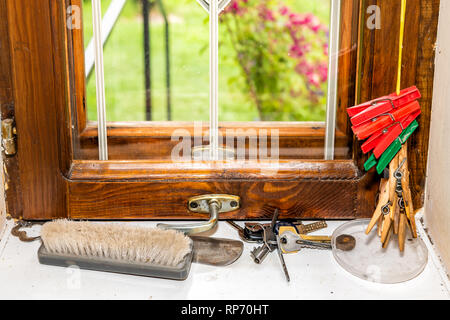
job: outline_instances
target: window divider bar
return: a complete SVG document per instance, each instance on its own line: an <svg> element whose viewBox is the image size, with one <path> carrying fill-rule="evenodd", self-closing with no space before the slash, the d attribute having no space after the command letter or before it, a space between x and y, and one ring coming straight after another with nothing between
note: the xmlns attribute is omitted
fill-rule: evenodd
<svg viewBox="0 0 450 320"><path fill-rule="evenodd" d="M98 130L98 138L99 160L104 161L108 160L107 136L106 115L106 102L105 97L104 74L103 54L102 33L102 25L101 0L92 0L93 28L94 51L95 55L96 90L97 106Z"/></svg>
<svg viewBox="0 0 450 320"><path fill-rule="evenodd" d="M210 0L210 24L209 22L210 29L210 160L217 161L219 157L218 148L219 133L218 129L219 107L219 90L218 85L219 77L218 78L219 69L219 0Z"/></svg>
<svg viewBox="0 0 450 320"><path fill-rule="evenodd" d="M325 160L334 160L335 152L336 118L337 103L338 73L339 50L340 30L341 0L331 0L331 10L330 17L331 15L329 38L329 59L328 82L327 105L326 133L325 140L325 148L324 152L325 156Z"/></svg>
<svg viewBox="0 0 450 320"><path fill-rule="evenodd" d="M105 46L105 44L111 34L126 3L126 0L112 0L102 20L102 31L103 29L102 38L102 46ZM95 55L94 50L94 39L92 38L89 43L86 49L85 54L85 74L86 80L91 73L94 66Z"/></svg>

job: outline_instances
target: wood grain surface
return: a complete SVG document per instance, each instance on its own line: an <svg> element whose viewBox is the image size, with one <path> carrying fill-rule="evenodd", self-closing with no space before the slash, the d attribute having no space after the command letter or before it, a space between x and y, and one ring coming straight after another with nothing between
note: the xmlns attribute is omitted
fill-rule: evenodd
<svg viewBox="0 0 450 320"><path fill-rule="evenodd" d="M422 95L420 102L422 113L418 118L419 128L408 141L408 158L411 174L411 185L415 207L420 209L423 205L427 162L434 73L435 46L439 13L440 0L407 0L405 35L402 64L402 88L406 88L416 84ZM381 9L381 28L377 30L363 29L361 51L361 64L358 72L361 76L359 86L359 102L364 102L395 92L397 79L399 33L400 23L400 1L382 0L365 0L365 6L376 5ZM354 157L361 169L367 157L360 152L360 142L354 141Z"/></svg>
<svg viewBox="0 0 450 320"><path fill-rule="evenodd" d="M13 89L13 83L11 69L11 57L9 49L10 43L9 31L7 21L6 0L0 0L0 105L1 119L15 119ZM20 181L19 162L20 152L12 156L7 156L2 150L3 162L3 168L5 183L6 212L12 215L19 215L23 212L22 205L22 196L20 190Z"/></svg>
<svg viewBox="0 0 450 320"><path fill-rule="evenodd" d="M275 208L280 208L282 218L327 218L331 219L365 217L371 212L360 212L361 204L356 196L364 183L364 179L351 161L334 162L300 162L295 165L289 162L283 163L278 171L271 171L260 163L260 170L254 169L256 164L238 165L233 161L225 171L226 164L186 164L170 171L164 163L155 163L151 165L147 162L127 163L128 169L120 163L107 163L98 162L90 170L85 166L91 166L92 162L77 162L71 176L74 180L69 181L69 214L70 218L113 219L146 219L150 218L167 219L191 219L208 218L204 215L187 211L187 202L190 197L206 194L219 193L238 195L242 198L241 210L221 215L222 219L269 219ZM100 182L98 175L107 179ZM375 199L365 199L370 202Z"/></svg>
<svg viewBox="0 0 450 320"><path fill-rule="evenodd" d="M108 137L109 159L114 160L170 160L173 148L181 141L172 139L172 135L181 128L191 137L191 145L193 146L196 139L203 138L203 144L208 144L209 134L209 124L203 123L199 134L196 130L193 122L186 122L139 122L113 123L108 124ZM325 123L291 123L269 122L244 122L238 123L228 122L219 124L219 131L223 136L228 130L232 130L235 134L233 146L235 150L241 145L237 138L244 143L247 159L250 139L255 139L259 148L259 134L267 135L268 147L270 151L272 133L278 135L279 153L280 159L314 159L319 160L324 158ZM84 160L98 160L98 150L97 125L90 122L80 136L80 148L75 159ZM349 159L350 148L348 144L348 136L339 130L336 131L336 160Z"/></svg>
<svg viewBox="0 0 450 320"><path fill-rule="evenodd" d="M206 193L229 193L242 196L242 210L225 215L221 218L252 219L269 218L274 207L279 207L283 217L320 218L346 218L369 217L374 208L379 176L372 172L364 174L360 168L366 157L360 153L360 143L352 140L345 111L346 107L393 92L395 88L400 7L397 0L354 0L342 1L341 49L344 54L340 56L337 156L344 160L333 162L313 161L323 150L323 127L311 126L297 130L285 126L281 140L283 158L277 171L264 171L264 163L243 163L173 164L151 155L167 155L171 145L168 141L167 127L135 124L116 125L110 130L113 161L102 163L96 161L96 141L95 128L85 120L84 89L81 48L82 34L66 29L66 7L80 0L0 0L0 47L0 67L0 97L2 117L14 117L17 128L18 154L6 160L8 209L13 216L40 220L62 217L98 219L150 219L205 218L186 211L186 202L189 197ZM402 86L418 85L423 97L420 101L423 113L419 118L420 128L409 141L409 161L414 204L417 209L422 205L429 132L434 68L434 49L440 0L408 0ZM371 30L365 27L367 6L373 4L381 7L381 30ZM145 162L138 154L148 149Z"/></svg>
<svg viewBox="0 0 450 320"><path fill-rule="evenodd" d="M24 1L6 0L7 22L10 44L12 79L15 119L17 128L18 158L17 162L20 176L21 211L14 212L14 216L22 216L26 218L42 217L53 218L67 215L65 205L65 187L60 168L60 158L64 150L60 150L60 143L58 131L58 103L63 96L65 100L64 92L58 91L60 87L55 75L60 74L65 70L55 70L55 61L57 57L54 50L62 50L64 42L55 44L51 21L57 22L60 17L55 15L50 6L57 1Z"/></svg>

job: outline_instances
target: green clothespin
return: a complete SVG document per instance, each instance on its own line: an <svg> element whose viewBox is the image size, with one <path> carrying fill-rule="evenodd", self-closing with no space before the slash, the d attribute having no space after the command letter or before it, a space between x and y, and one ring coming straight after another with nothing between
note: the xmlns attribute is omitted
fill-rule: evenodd
<svg viewBox="0 0 450 320"><path fill-rule="evenodd" d="M407 141L412 134L419 126L418 122L415 120L409 127L405 129L402 133L388 148L382 155L379 160L376 168L378 173L382 174L384 170L390 163L396 155L401 149L402 145Z"/></svg>
<svg viewBox="0 0 450 320"><path fill-rule="evenodd" d="M370 158L365 162L364 167L366 171L368 171L372 168L377 165L377 160L374 154L372 154Z"/></svg>
<svg viewBox="0 0 450 320"><path fill-rule="evenodd" d="M373 153L370 158L365 162L364 167L366 171L368 171L377 165L377 173L382 174L384 170L389 164L395 156L400 150L402 146L419 126L417 121L415 120L408 128L404 130L400 136L394 141L382 155L378 161Z"/></svg>

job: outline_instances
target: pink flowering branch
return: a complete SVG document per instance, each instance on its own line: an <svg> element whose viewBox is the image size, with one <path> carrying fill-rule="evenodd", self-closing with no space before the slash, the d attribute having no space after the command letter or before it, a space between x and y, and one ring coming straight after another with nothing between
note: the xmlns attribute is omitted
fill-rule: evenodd
<svg viewBox="0 0 450 320"><path fill-rule="evenodd" d="M278 119L284 117L283 112L290 107L294 113L296 110L295 99L288 99L287 94L292 98L303 96L310 100L310 105L317 104L320 97L324 96L324 87L328 79L328 28L313 13L296 13L280 1L234 0L221 16L222 21L226 22L228 32L234 49L236 53L238 63L241 67L249 93L257 106L261 119L270 118L270 114L277 114ZM234 20L233 27L229 24ZM299 86L303 82L303 88Z"/></svg>

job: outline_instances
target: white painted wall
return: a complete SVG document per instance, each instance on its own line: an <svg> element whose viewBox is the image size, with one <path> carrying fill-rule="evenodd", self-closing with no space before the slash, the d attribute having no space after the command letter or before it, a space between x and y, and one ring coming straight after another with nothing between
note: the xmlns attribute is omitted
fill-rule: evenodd
<svg viewBox="0 0 450 320"><path fill-rule="evenodd" d="M6 223L6 207L5 202L4 183L3 164L3 160L0 151L0 238L1 240ZM0 131L0 142L1 140L1 129Z"/></svg>
<svg viewBox="0 0 450 320"><path fill-rule="evenodd" d="M450 25L447 18L450 17L450 1L441 1L440 18L436 51L436 61L434 89L432 113L428 170L425 205L425 221L431 236L448 270L450 270Z"/></svg>
<svg viewBox="0 0 450 320"><path fill-rule="evenodd" d="M0 190L0 240L2 236L4 232L3 233L6 223L6 212L4 195L4 191L3 174L3 170L1 170L0 185L1 183ZM0 168L3 168L2 160L0 160Z"/></svg>

